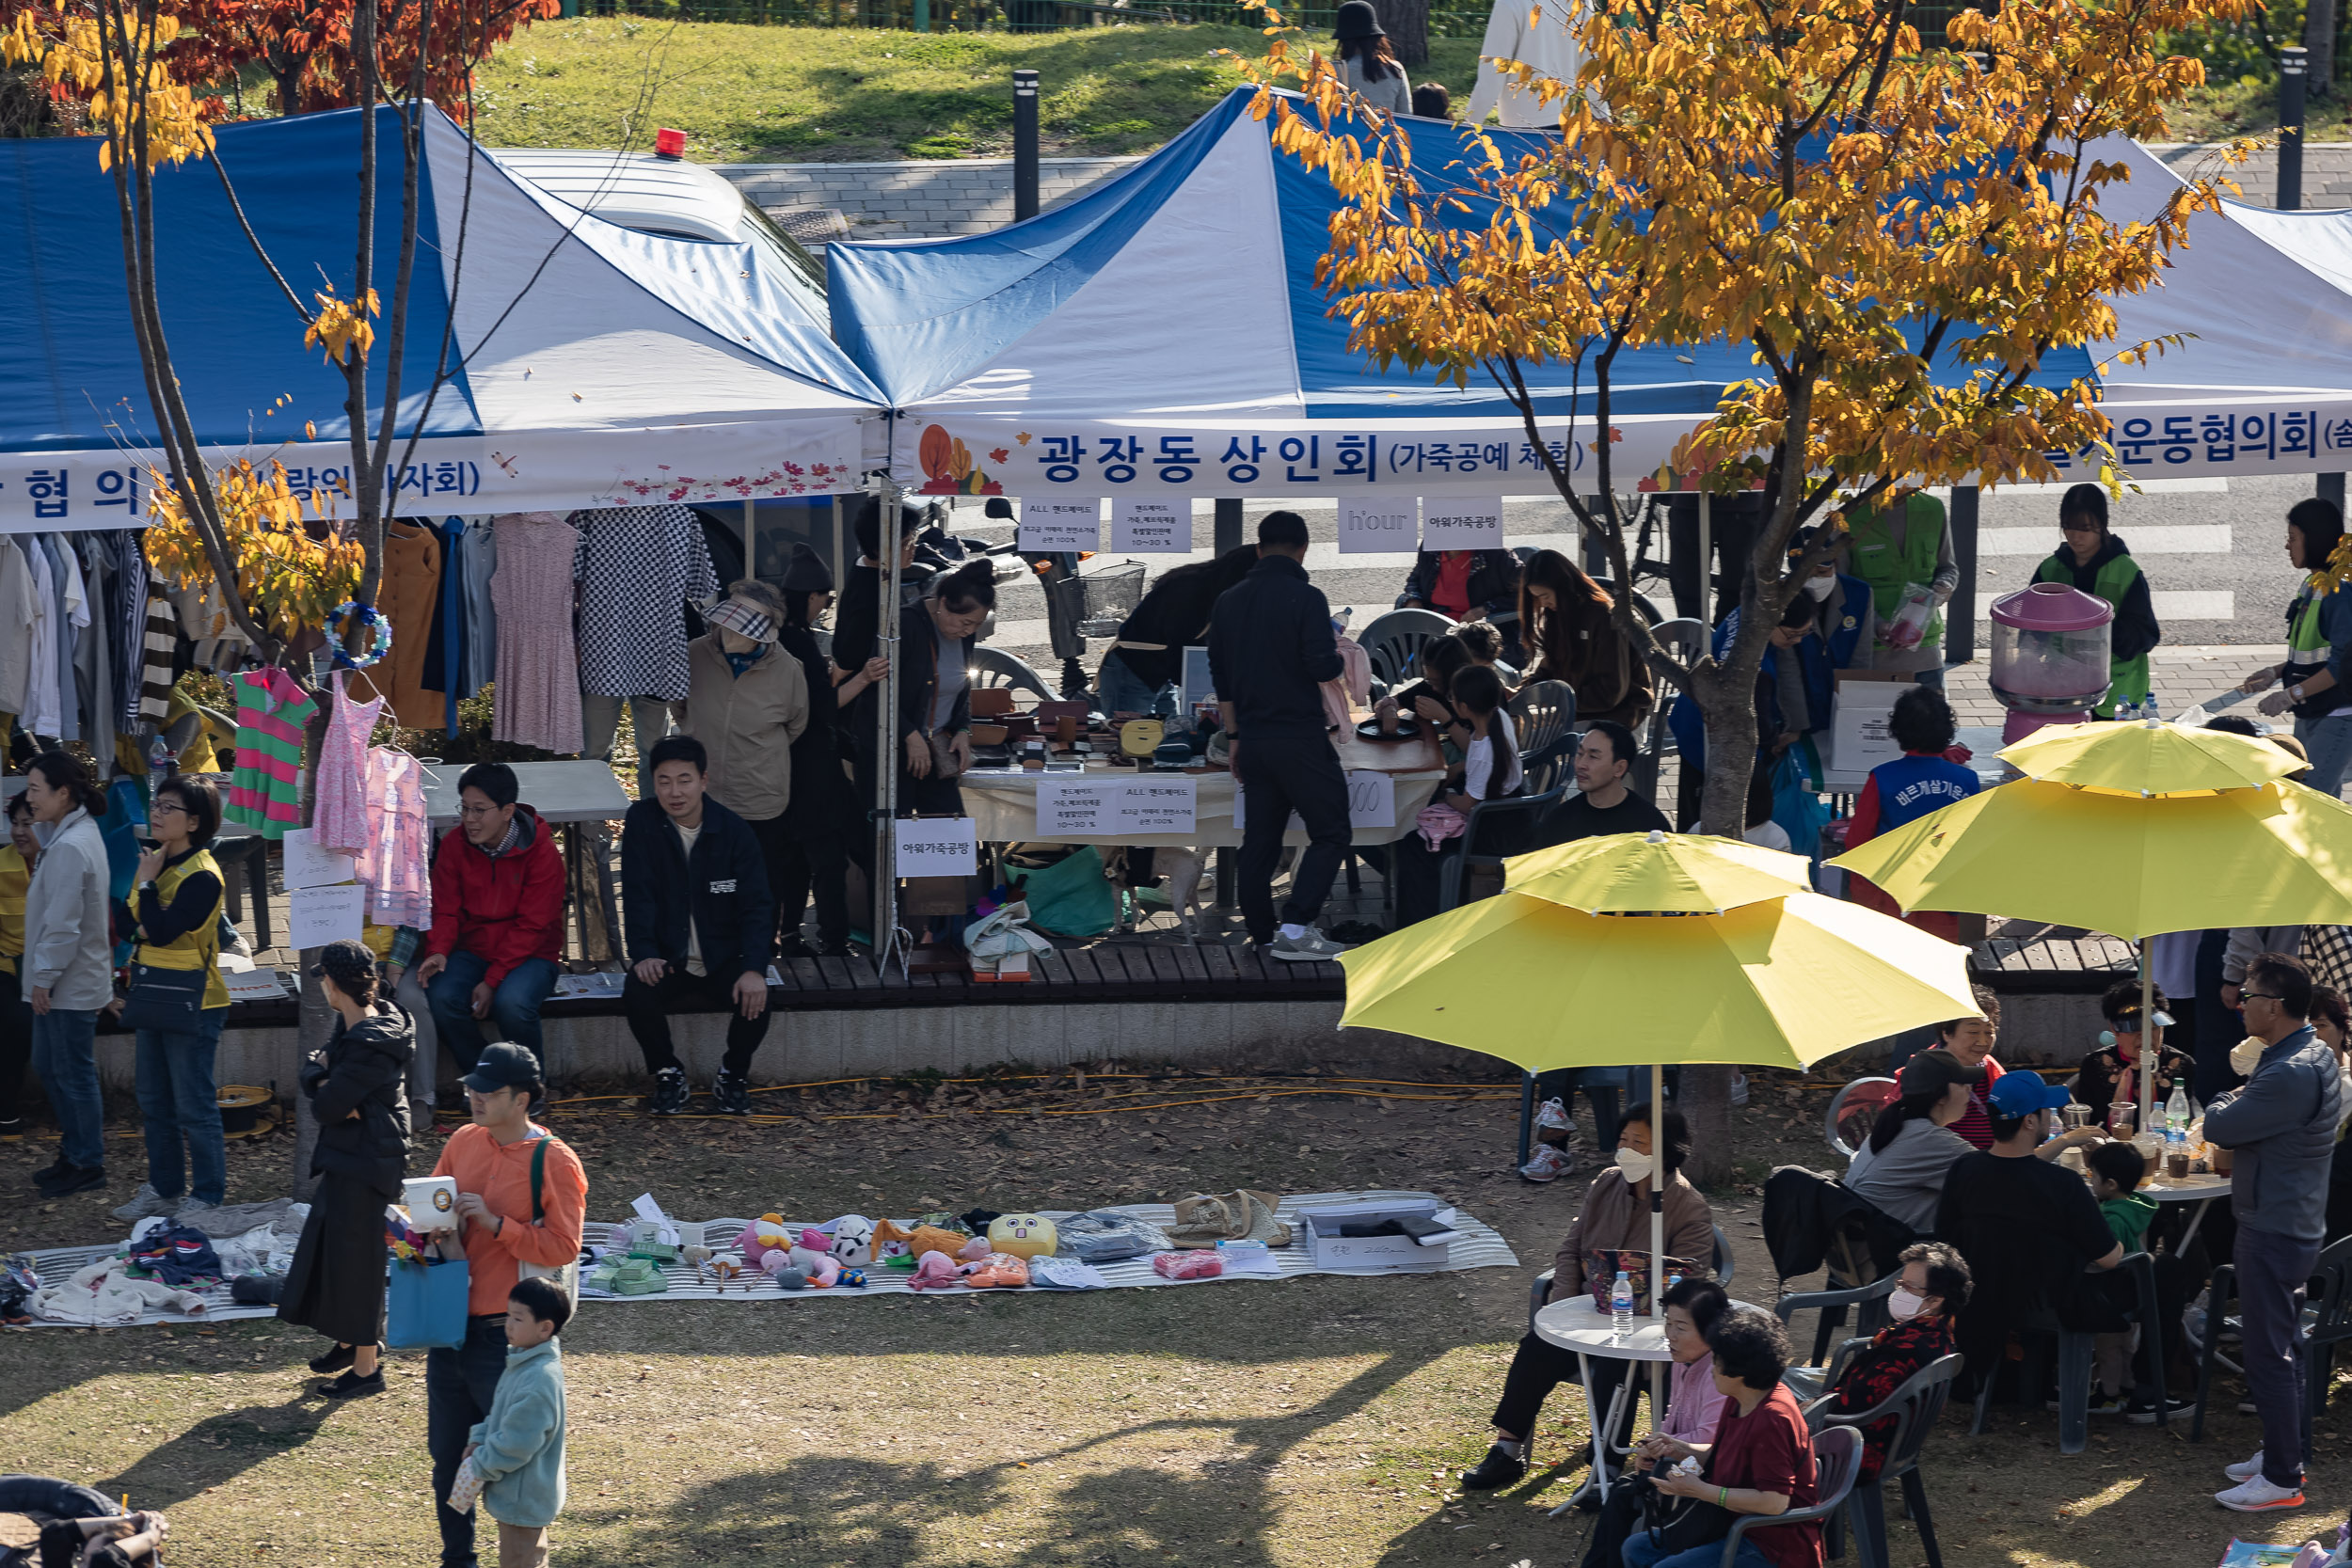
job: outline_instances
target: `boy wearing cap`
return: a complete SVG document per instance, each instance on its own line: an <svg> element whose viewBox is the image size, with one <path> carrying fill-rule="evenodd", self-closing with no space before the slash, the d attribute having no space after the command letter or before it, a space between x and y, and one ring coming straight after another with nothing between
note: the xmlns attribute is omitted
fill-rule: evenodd
<svg viewBox="0 0 2352 1568"><path fill-rule="evenodd" d="M1972 1378L1988 1376L2010 1329L2031 1316L2054 1312L2065 1326L2092 1329L2103 1317L2099 1303L2086 1300L2085 1270L2110 1271L2123 1257L2085 1181L2054 1160L2063 1148L2102 1140L2097 1130L2085 1127L2050 1139L2051 1122L2070 1094L2029 1070L2010 1070L1991 1087L1988 1105L1994 1140L1991 1150L1975 1152L1954 1163L1947 1176L1936 1223L1936 1238L1959 1247L1978 1285L1960 1320L1959 1341Z"/></svg>
<svg viewBox="0 0 2352 1568"><path fill-rule="evenodd" d="M462 1243L469 1266L469 1323L463 1345L431 1349L427 1360L428 1441L443 1568L474 1568L474 1518L448 1507L447 1498L475 1426L488 1418L506 1363L508 1305L525 1263L552 1268L578 1260L587 1184L581 1163L569 1148L529 1119L530 1107L542 1087L537 1058L520 1046L501 1041L488 1046L463 1082L472 1122L451 1136L431 1174L456 1179Z"/></svg>

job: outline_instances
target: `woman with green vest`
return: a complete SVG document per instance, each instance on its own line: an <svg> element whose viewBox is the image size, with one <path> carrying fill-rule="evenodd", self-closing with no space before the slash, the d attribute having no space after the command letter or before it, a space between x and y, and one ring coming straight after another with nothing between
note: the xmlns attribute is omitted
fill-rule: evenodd
<svg viewBox="0 0 2352 1568"><path fill-rule="evenodd" d="M2060 501L2061 546L2037 570L2033 581L2062 583L2105 600L2115 610L2110 647L2110 687L2106 700L2092 711L2100 719L2111 718L2118 703L2139 705L2152 695L2149 653L2162 639L2146 579L2122 539L2108 531L2107 495L2098 484L2086 483L2070 487Z"/></svg>
<svg viewBox="0 0 2352 1568"><path fill-rule="evenodd" d="M1939 499L1917 491L1880 508L1854 507L1844 513L1850 537L1845 570L1868 585L1876 622L1868 667L1881 672L1913 675L1918 684L1940 689L1944 687L1943 609L1957 589L1959 573L1946 511ZM1924 589L1931 594L1928 618L1915 640L1907 636L1899 621L1907 589Z"/></svg>
<svg viewBox="0 0 2352 1568"><path fill-rule="evenodd" d="M2285 663L2257 671L2240 688L2249 694L2278 683L2282 689L2263 699L2259 711L2273 718L2293 709L2295 735L2311 758L2312 769L2300 782L2331 797L2339 796L2347 763L2352 763L2352 671L2345 668L2347 650L2352 648L2352 596L2328 578L2326 570L2343 534L2343 517L2334 503L2314 497L2298 502L2287 515L2287 548L2291 563L2307 577L2287 610L2288 657Z"/></svg>
<svg viewBox="0 0 2352 1568"><path fill-rule="evenodd" d="M117 1216L133 1220L167 1213L177 1223L200 1222L203 1210L224 1202L226 1180L225 1141L215 1082L215 1057L230 998L217 970L219 917L225 897L225 879L207 847L220 821L219 798L212 784L178 773L157 785L150 814L153 844L139 859L132 908L137 942L133 959L133 1005L147 1012L151 997L171 1009L196 1002L177 1027L136 1027L136 1094L144 1118L149 1180Z"/></svg>

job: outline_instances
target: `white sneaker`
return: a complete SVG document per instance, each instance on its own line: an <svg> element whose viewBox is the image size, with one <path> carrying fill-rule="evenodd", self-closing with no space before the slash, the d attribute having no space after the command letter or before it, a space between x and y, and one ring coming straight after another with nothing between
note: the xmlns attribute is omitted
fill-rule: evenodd
<svg viewBox="0 0 2352 1568"><path fill-rule="evenodd" d="M2305 1497L2300 1487L2284 1488L2274 1485L2258 1473L2236 1487L2216 1494L2216 1501L2225 1508L2237 1512L2250 1513L2289 1510L2305 1506Z"/></svg>
<svg viewBox="0 0 2352 1568"><path fill-rule="evenodd" d="M1334 941L1310 926L1301 936L1295 938L1279 935L1265 949L1266 957L1286 961L1327 961L1334 959L1347 950L1346 945Z"/></svg>
<svg viewBox="0 0 2352 1568"><path fill-rule="evenodd" d="M220 1206L196 1199L191 1196L182 1201L170 1213L172 1225L204 1230L209 1234L209 1222Z"/></svg>
<svg viewBox="0 0 2352 1568"><path fill-rule="evenodd" d="M1562 1100L1557 1097L1544 1101L1537 1110L1534 1118L1534 1126L1539 1129L1555 1130L1567 1130L1573 1125L1568 1117Z"/></svg>
<svg viewBox="0 0 2352 1568"><path fill-rule="evenodd" d="M164 1199L156 1194L151 1183L142 1182L131 1199L111 1212L114 1219L126 1223L133 1223L149 1217L170 1215L184 1200L178 1198Z"/></svg>
<svg viewBox="0 0 2352 1568"><path fill-rule="evenodd" d="M1549 1182L1571 1168L1571 1158L1563 1150L1549 1144L1539 1147L1531 1160L1519 1168L1519 1174L1528 1180L1538 1182Z"/></svg>
<svg viewBox="0 0 2352 1568"><path fill-rule="evenodd" d="M2225 1466L2224 1475L2233 1481L2243 1482L2261 1475L2263 1468L2264 1453L2259 1449L2250 1459Z"/></svg>

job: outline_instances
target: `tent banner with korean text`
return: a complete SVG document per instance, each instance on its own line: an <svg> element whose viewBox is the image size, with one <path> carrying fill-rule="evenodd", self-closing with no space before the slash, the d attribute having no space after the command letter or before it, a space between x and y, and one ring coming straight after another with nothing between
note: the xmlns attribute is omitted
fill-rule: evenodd
<svg viewBox="0 0 2352 1568"><path fill-rule="evenodd" d="M878 388L831 341L822 291L784 255L764 245L670 239L591 218L514 173L429 106L422 119L417 266L408 293L387 503L396 515L472 515L825 495L856 489L862 471L887 459L886 412ZM344 372L310 345L270 265L300 290L351 297L358 204L322 194L348 190L359 159L360 110L344 110L218 126L219 163L234 171L239 214L215 171L197 165L157 171L154 193L159 305L196 444L206 466L281 463L296 495L322 497L321 515L351 515L351 443ZM87 137L15 141L0 166L0 298L39 327L0 341L0 532L118 528L144 523L162 443L128 311L117 192ZM402 170L395 157L379 171L375 255L399 254ZM385 310L371 364L369 431L384 422L393 302L382 273ZM378 108L377 137L397 146L400 111Z"/></svg>

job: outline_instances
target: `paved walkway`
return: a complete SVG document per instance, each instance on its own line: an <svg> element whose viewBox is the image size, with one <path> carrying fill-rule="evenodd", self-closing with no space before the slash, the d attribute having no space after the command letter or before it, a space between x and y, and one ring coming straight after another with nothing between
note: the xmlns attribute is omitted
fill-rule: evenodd
<svg viewBox="0 0 2352 1568"><path fill-rule="evenodd" d="M2151 656L2153 685L2161 714L2175 719L2189 708L2237 685L2256 669L2283 659L2285 645L2232 644L2206 646L2159 646ZM1981 652L1974 662L1947 669L1946 691L1963 726L2003 723L2008 712L1989 691L1988 660ZM2260 721L2249 699L2236 710Z"/></svg>

